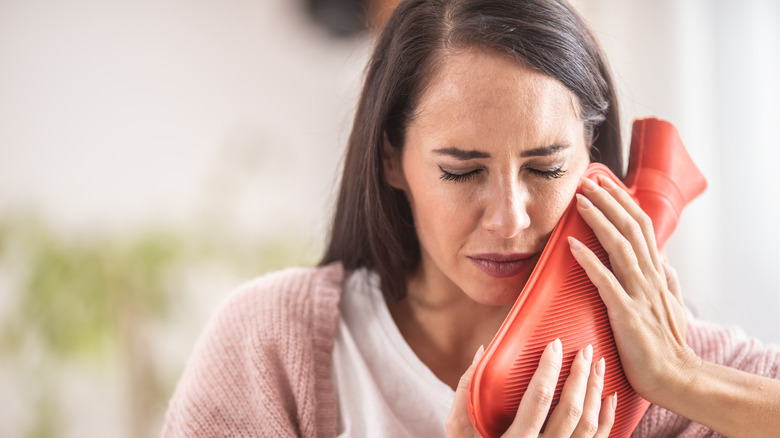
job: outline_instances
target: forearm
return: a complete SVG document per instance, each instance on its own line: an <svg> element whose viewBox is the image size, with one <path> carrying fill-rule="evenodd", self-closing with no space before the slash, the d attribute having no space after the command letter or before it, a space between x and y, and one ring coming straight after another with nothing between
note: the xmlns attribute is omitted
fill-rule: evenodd
<svg viewBox="0 0 780 438"><path fill-rule="evenodd" d="M730 437L775 437L780 429L780 380L754 375L735 369L704 361L702 361L688 372L679 374L679 381L671 383L655 397L654 403L678 414L704 425L721 434Z"/></svg>

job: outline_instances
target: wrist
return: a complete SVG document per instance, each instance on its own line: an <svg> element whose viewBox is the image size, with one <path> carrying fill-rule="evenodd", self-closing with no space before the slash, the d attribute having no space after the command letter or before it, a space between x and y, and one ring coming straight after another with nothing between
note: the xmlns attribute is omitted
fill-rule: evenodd
<svg viewBox="0 0 780 438"><path fill-rule="evenodd" d="M687 403L688 399L697 397L697 388L701 379L705 374L707 362L700 358L693 350L686 346L674 355L674 360L667 362L658 373L657 384L647 390L643 396L652 403L672 411L677 411L677 405Z"/></svg>
<svg viewBox="0 0 780 438"><path fill-rule="evenodd" d="M678 372L670 374L664 385L660 386L658 391L648 395L647 399L658 406L701 424L724 436L735 437L777 436L776 432L780 427L780 419L777 415L780 392L780 381L747 373L736 369L703 360L694 354L685 353L681 357L682 361L678 365Z"/></svg>

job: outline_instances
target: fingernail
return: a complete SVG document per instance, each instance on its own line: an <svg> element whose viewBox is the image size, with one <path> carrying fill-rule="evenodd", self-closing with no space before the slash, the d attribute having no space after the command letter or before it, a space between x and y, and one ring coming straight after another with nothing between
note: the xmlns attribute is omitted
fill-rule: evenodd
<svg viewBox="0 0 780 438"><path fill-rule="evenodd" d="M597 376L598 377L602 377L604 376L605 368L605 360L602 356L596 364L595 368L595 372Z"/></svg>
<svg viewBox="0 0 780 438"><path fill-rule="evenodd" d="M578 193L576 195L578 204L581 208L586 209L593 207L593 205L589 199L582 195Z"/></svg>
<svg viewBox="0 0 780 438"><path fill-rule="evenodd" d="M609 188L614 188L616 185L612 179L608 177L604 176L599 176L599 181L602 187Z"/></svg>
<svg viewBox="0 0 780 438"><path fill-rule="evenodd" d="M568 239L571 249L575 250L579 250L583 248L583 244L578 240L575 238L569 235Z"/></svg>
<svg viewBox="0 0 780 438"><path fill-rule="evenodd" d="M617 406L617 392L615 392L612 397L612 407L613 411L616 410Z"/></svg>
<svg viewBox="0 0 780 438"><path fill-rule="evenodd" d="M562 348L561 342L559 338L556 338L550 345L552 349L552 351L557 353L561 352Z"/></svg>
<svg viewBox="0 0 780 438"><path fill-rule="evenodd" d="M474 365L480 360L484 353L484 345L480 345L474 356L472 363L472 365Z"/></svg>
<svg viewBox="0 0 780 438"><path fill-rule="evenodd" d="M592 355L593 351L592 345L589 344L587 347L582 350L581 351L583 357L586 361L586 362L590 363L592 359Z"/></svg>
<svg viewBox="0 0 780 438"><path fill-rule="evenodd" d="M582 178L582 187L587 190L592 191L596 190L598 187L594 181L589 178Z"/></svg>

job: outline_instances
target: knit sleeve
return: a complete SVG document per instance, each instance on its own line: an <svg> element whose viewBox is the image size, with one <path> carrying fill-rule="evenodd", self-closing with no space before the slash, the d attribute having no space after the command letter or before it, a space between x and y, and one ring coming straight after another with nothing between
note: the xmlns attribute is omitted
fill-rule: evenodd
<svg viewBox="0 0 780 438"><path fill-rule="evenodd" d="M170 402L162 434L164 438L217 437L282 437L293 436L314 437L331 427L334 432L336 412L329 412L336 402L328 375L338 308L340 268L291 269L263 277L243 286L229 296L212 317L197 344Z"/></svg>
<svg viewBox="0 0 780 438"><path fill-rule="evenodd" d="M753 374L774 378L780 378L780 347L775 345L763 345L760 341L750 338L738 327L724 327L691 318L687 328L687 340L691 348L704 360L734 368ZM653 404L645 415L632 436L637 437L720 437L722 436L701 425Z"/></svg>

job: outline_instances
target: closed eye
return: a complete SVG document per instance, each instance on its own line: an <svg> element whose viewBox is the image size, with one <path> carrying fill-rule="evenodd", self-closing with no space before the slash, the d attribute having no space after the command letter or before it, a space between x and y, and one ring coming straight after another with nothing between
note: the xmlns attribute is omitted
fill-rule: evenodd
<svg viewBox="0 0 780 438"><path fill-rule="evenodd" d="M560 178L568 172L561 167L563 166L548 170L543 170L532 168L527 169L533 174L548 180L556 179Z"/></svg>
<svg viewBox="0 0 780 438"><path fill-rule="evenodd" d="M441 173L440 179L445 181L464 182L471 180L477 176L481 173L482 169L477 169L469 172L463 173L456 173L450 172L445 170L439 166Z"/></svg>

